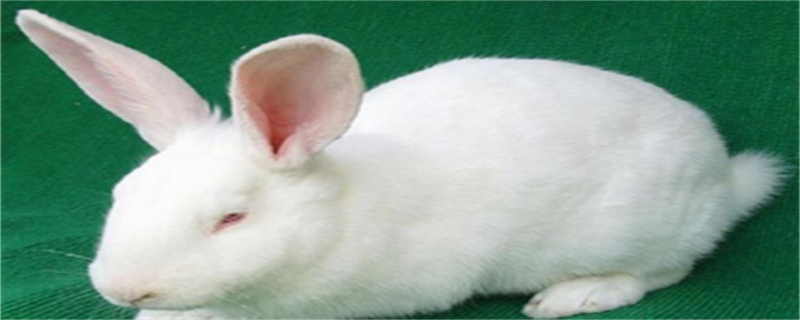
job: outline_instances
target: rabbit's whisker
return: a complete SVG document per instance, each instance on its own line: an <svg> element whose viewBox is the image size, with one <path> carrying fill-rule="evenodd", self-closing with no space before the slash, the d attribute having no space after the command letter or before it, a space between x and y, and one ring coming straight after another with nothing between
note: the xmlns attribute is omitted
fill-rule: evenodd
<svg viewBox="0 0 800 320"><path fill-rule="evenodd" d="M35 249L31 251L35 251L44 252L50 253L57 254L85 261L92 262L93 260L92 258L85 256L73 253L61 251L50 249Z"/></svg>

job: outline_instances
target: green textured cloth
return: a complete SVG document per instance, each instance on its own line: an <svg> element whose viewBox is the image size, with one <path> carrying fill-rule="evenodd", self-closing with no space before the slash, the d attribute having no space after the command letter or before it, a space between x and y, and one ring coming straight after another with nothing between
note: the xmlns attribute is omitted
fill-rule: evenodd
<svg viewBox="0 0 800 320"><path fill-rule="evenodd" d="M101 318L130 317L134 312L109 306L90 287L85 272L87 262L81 256L91 257L100 232L112 185L153 151L126 125L92 102L50 60L22 35L12 21L18 9L31 8L145 52L173 68L210 101L225 106L229 64L236 58L256 45L293 33L319 33L348 44L360 57L367 82L371 86L442 61L463 56L541 57L579 62L642 77L701 107L713 118L733 153L749 149L770 151L798 164L798 2L548 2L544 3L496 2L381 3L349 2L214 3L2 2L2 318ZM634 306L578 318L798 318L798 182L793 176L781 196L736 229L712 256L700 263L692 275L678 285L651 294ZM526 296L475 298L445 313L420 315L425 318L519 318Z"/></svg>

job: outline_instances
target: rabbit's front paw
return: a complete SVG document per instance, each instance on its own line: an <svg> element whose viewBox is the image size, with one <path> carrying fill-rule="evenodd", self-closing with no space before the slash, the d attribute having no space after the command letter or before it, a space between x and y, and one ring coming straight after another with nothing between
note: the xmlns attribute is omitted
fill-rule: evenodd
<svg viewBox="0 0 800 320"><path fill-rule="evenodd" d="M166 311L146 310L142 310L137 315L135 319L140 320L188 320L192 319L201 320L207 320L220 319L212 314L202 310L182 311Z"/></svg>
<svg viewBox="0 0 800 320"><path fill-rule="evenodd" d="M536 294L524 308L523 313L532 318L556 318L569 316L577 314L599 312L609 310L638 302L645 295L645 285L641 280L629 275L612 275L614 276L580 278L570 281L556 284Z"/></svg>

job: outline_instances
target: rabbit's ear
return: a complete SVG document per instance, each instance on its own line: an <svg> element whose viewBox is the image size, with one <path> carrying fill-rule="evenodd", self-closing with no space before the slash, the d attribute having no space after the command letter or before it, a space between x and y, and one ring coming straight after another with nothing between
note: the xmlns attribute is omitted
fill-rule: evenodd
<svg viewBox="0 0 800 320"><path fill-rule="evenodd" d="M279 165L290 167L299 166L345 132L355 117L360 103L364 88L357 61L351 51L337 42L315 35L297 35L276 40L258 47L241 57L233 66L233 77L230 90L233 106L234 119L246 138L254 142Z"/></svg>
<svg viewBox="0 0 800 320"><path fill-rule="evenodd" d="M85 93L101 105L125 121L132 124L146 141L157 149L162 150L172 143L178 130L209 120L210 113L207 103L186 83L172 71L157 61L141 53L126 47L67 25L33 10L23 10L18 13L16 21L22 31L76 82Z"/></svg>

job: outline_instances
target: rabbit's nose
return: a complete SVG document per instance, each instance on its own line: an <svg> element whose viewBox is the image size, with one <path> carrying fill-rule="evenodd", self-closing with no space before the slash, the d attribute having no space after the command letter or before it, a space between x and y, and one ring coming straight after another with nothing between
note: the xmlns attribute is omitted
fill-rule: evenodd
<svg viewBox="0 0 800 320"><path fill-rule="evenodd" d="M144 277L134 276L124 273L112 273L110 269L106 268L96 262L90 265L90 272L92 283L95 288L105 299L114 304L127 307L141 307L150 303L158 300L159 296L152 283L148 281Z"/></svg>

